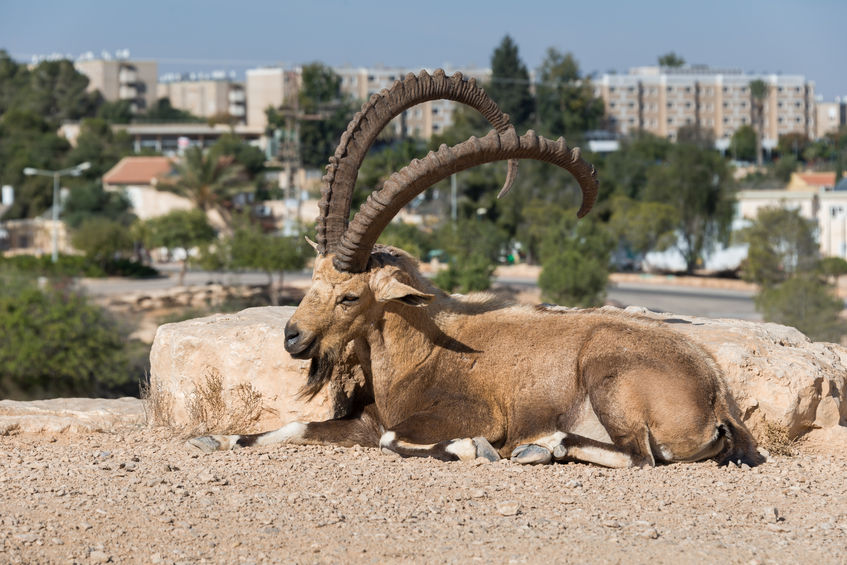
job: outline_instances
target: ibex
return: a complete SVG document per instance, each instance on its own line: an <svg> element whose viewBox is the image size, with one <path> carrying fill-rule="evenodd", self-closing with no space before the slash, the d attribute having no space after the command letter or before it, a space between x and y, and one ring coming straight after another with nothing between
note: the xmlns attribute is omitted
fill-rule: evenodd
<svg viewBox="0 0 847 565"><path fill-rule="evenodd" d="M598 190L595 169L561 138L554 143L530 132L519 138L509 120L474 82L441 73L412 75L372 98L353 119L326 171L317 227L316 257L312 285L285 327L285 348L294 358L312 360L304 394L315 395L329 380L335 363L351 341L366 378L370 401L353 417L322 422L293 422L275 431L250 435L212 435L192 439L189 443L206 451L280 442L376 446L407 456L428 456L446 460L510 457L520 463L546 463L553 459L582 461L612 467L704 460L759 462L753 437L730 410L731 399L715 360L702 348L661 324L610 311L507 305L487 294L449 295L433 286L418 270L416 261L402 250L375 245L380 234L397 212L426 188L456 172L487 162L511 160L503 194L516 174L516 159L535 159L563 167L576 177L583 194L580 218L593 206ZM369 197L348 226L353 188L361 162L380 130L395 116L416 103L443 97L477 108L497 128L484 137L440 149L396 172Z"/></svg>

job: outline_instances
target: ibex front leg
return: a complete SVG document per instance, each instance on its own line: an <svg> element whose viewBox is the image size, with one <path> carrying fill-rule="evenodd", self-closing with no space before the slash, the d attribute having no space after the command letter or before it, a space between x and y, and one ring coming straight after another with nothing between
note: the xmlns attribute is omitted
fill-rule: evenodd
<svg viewBox="0 0 847 565"><path fill-rule="evenodd" d="M270 445L280 443L328 445L328 444L349 447L360 445L364 447L378 447L380 435L378 421L373 417L371 408L367 407L358 417L317 422L292 422L276 430L255 434L209 435L192 438L187 443L206 452L234 449L259 445Z"/></svg>

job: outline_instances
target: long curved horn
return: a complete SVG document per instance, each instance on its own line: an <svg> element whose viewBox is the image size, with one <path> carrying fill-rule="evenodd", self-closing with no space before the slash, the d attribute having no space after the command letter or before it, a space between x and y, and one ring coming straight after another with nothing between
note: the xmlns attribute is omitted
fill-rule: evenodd
<svg viewBox="0 0 847 565"><path fill-rule="evenodd" d="M335 250L347 227L354 189L360 165L377 136L390 121L405 110L422 102L439 99L448 99L468 105L480 112L499 133L504 134L511 128L508 115L500 111L496 104L476 83L475 79L465 80L462 74L458 72L449 77L440 68L430 75L424 70L417 76L410 72L403 81L395 81L391 89L372 95L370 99L354 117L343 134L334 155L330 160L323 178L322 197L320 202L316 237L320 254ZM510 161L502 193L507 192L516 176L518 161Z"/></svg>
<svg viewBox="0 0 847 565"><path fill-rule="evenodd" d="M599 187L595 168L582 158L579 148L570 149L562 137L554 142L538 136L531 130L520 138L511 128L504 136L493 130L482 139L474 137L453 147L442 146L437 152L430 152L423 160L414 160L410 165L391 175L381 190L371 193L350 224L338 247L333 261L337 270L352 272L360 272L366 269L371 250L382 231L396 214L417 195L433 184L455 173L480 164L508 159L533 159L554 164L570 172L580 185L583 195L582 204L576 215L581 218L591 209L596 200Z"/></svg>

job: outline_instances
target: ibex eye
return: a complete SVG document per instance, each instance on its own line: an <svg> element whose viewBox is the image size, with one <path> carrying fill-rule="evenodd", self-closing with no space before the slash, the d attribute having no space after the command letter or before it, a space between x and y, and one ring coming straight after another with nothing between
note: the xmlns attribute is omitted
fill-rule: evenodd
<svg viewBox="0 0 847 565"><path fill-rule="evenodd" d="M352 304L358 301L359 297L355 295L349 294L343 297L340 301L340 303L345 304Z"/></svg>

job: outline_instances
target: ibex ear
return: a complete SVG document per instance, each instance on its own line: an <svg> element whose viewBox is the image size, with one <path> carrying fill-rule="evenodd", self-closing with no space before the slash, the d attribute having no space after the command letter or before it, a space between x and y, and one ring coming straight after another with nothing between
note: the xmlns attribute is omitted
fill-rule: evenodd
<svg viewBox="0 0 847 565"><path fill-rule="evenodd" d="M373 284L373 289L376 300L380 302L398 301L407 305L418 307L427 305L434 299L434 295L421 292L414 288L399 281L387 273L383 272L374 277Z"/></svg>

